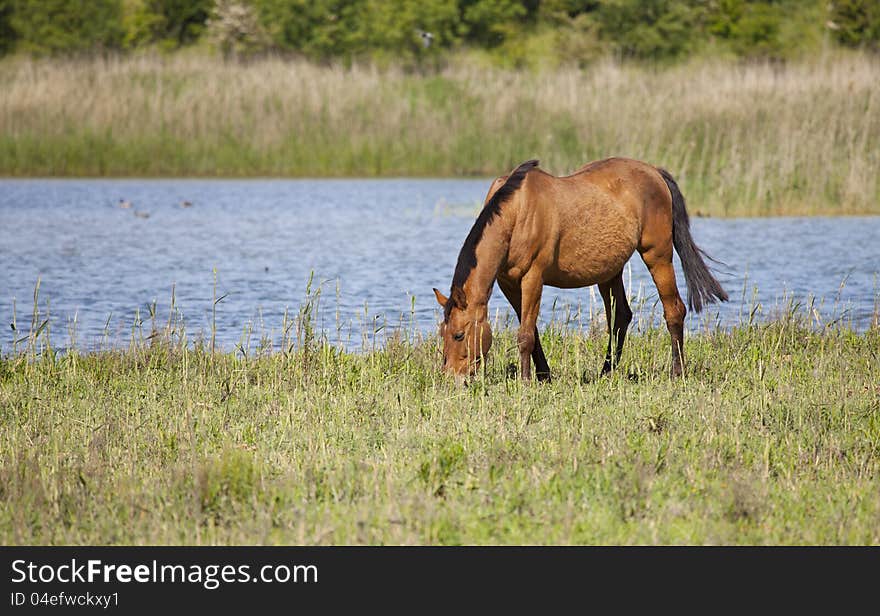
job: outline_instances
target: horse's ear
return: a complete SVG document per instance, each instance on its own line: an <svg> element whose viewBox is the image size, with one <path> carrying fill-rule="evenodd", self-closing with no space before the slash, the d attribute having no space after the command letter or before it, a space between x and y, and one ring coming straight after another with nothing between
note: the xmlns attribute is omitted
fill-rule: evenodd
<svg viewBox="0 0 880 616"><path fill-rule="evenodd" d="M456 307L462 310L467 309L467 302L465 294L462 288L457 286L454 286L451 291L451 299Z"/></svg>
<svg viewBox="0 0 880 616"><path fill-rule="evenodd" d="M437 300L441 307L445 307L449 299L441 293L437 288L433 288L434 293Z"/></svg>

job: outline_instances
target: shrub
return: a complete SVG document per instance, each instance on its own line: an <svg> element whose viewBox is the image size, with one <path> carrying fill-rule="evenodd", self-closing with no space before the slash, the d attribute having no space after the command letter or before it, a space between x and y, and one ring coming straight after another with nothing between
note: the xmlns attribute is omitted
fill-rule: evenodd
<svg viewBox="0 0 880 616"><path fill-rule="evenodd" d="M12 25L13 5L12 0L0 0L0 55L7 53L13 48L15 42L16 34Z"/></svg>
<svg viewBox="0 0 880 616"><path fill-rule="evenodd" d="M239 57L251 55L264 50L269 45L269 39L252 6L233 0L217 0L216 6L207 24L207 31L209 37L227 58L233 56Z"/></svg>
<svg viewBox="0 0 880 616"><path fill-rule="evenodd" d="M14 0L0 5L0 16L5 13L7 21L6 28L14 32L17 47L36 54L49 54L90 52L118 48L122 41L121 0ZM3 17L0 17L0 37L3 29Z"/></svg>
<svg viewBox="0 0 880 616"><path fill-rule="evenodd" d="M605 39L610 41L622 56L643 59L668 59L678 57L688 48L694 25L694 14L686 3L669 0L609 0L602 3L597 13L600 35Z"/></svg>
<svg viewBox="0 0 880 616"><path fill-rule="evenodd" d="M880 48L880 4L875 0L834 0L830 6L830 19L827 26L832 30L837 41L844 45L852 47L866 47L876 49Z"/></svg>
<svg viewBox="0 0 880 616"><path fill-rule="evenodd" d="M195 42L201 35L214 4L214 0L136 0L126 17L126 43L130 46L138 46L148 44L157 44L161 47L172 49L181 47Z"/></svg>

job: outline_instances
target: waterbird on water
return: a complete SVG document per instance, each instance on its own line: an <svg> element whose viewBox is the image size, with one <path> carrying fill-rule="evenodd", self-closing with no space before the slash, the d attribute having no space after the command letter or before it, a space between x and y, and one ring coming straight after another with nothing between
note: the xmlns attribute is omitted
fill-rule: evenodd
<svg viewBox="0 0 880 616"><path fill-rule="evenodd" d="M149 212L135 210L134 212L133 212L135 216L139 218L146 219L150 217L150 216Z"/></svg>
<svg viewBox="0 0 880 616"><path fill-rule="evenodd" d="M179 203L181 208L188 208L192 206L194 204L190 201L188 200L184 200Z"/></svg>
<svg viewBox="0 0 880 616"><path fill-rule="evenodd" d="M118 202L118 207L124 209L128 209L132 207L132 203L130 201L120 198Z"/></svg>

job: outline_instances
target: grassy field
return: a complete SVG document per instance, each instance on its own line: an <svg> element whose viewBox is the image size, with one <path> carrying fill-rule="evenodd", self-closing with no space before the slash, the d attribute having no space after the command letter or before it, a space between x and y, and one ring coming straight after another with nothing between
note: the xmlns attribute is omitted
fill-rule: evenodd
<svg viewBox="0 0 880 616"><path fill-rule="evenodd" d="M0 544L291 544L878 544L880 534L880 327L858 334L844 327L810 328L794 317L765 324L699 334L688 339L689 376L680 382L669 380L668 335L654 328L630 337L621 370L613 378L581 380L598 369L605 340L600 331L573 332L554 329L543 337L557 379L549 385L524 385L505 376L514 357L513 334L502 333L487 372L466 388L457 388L437 374L438 350L434 341L391 340L378 351L354 354L311 340L278 352L243 355L216 353L171 340L112 352L53 354L31 340L28 349L0 360Z"/></svg>
<svg viewBox="0 0 880 616"><path fill-rule="evenodd" d="M186 54L102 60L36 60L14 57L0 61L0 176L494 176L531 157L539 157L548 170L562 175L593 159L614 155L635 157L668 167L678 179L695 213L722 216L880 213L880 60L869 55L829 53L812 59L784 64L736 64L718 61L701 61L659 70L604 61L584 70L513 71L482 66L474 62L454 62L438 73L419 75L392 68L319 66L301 61L268 59L242 64Z"/></svg>

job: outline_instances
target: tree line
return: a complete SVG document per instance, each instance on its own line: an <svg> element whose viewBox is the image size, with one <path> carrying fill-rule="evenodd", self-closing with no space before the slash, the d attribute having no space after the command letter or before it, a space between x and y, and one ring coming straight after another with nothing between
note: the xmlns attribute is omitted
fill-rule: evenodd
<svg viewBox="0 0 880 616"><path fill-rule="evenodd" d="M172 50L204 44L227 55L244 56L265 53L290 53L321 61L370 59L417 60L440 57L459 49L479 50L499 62L514 65L528 64L536 59L584 64L604 55L655 61L673 60L695 53L779 59L814 49L829 40L842 46L880 50L880 0L603 0L54 0L0 0L0 54L69 55L124 52L145 48Z"/></svg>

